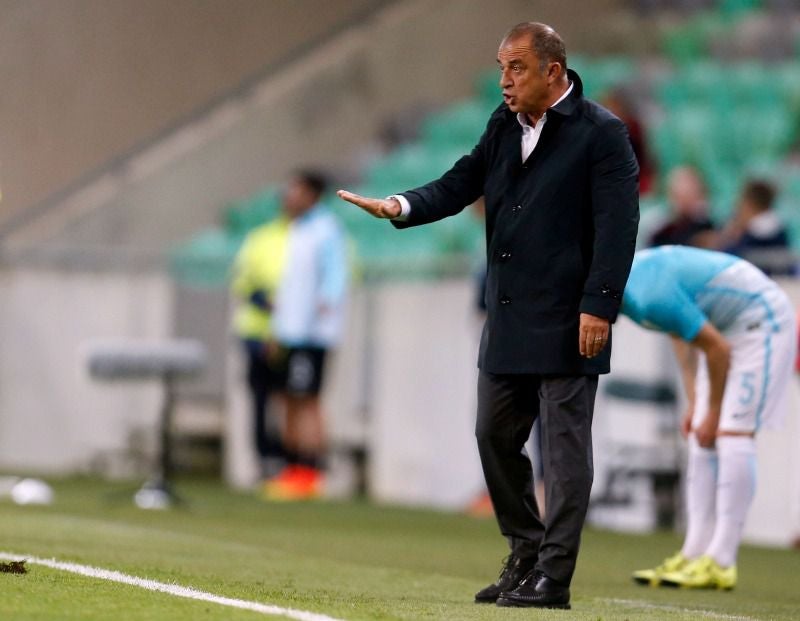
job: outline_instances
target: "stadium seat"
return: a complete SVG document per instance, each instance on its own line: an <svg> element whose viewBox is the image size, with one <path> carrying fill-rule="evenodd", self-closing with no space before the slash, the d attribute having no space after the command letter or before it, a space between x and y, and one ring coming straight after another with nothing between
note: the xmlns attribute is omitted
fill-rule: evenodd
<svg viewBox="0 0 800 621"><path fill-rule="evenodd" d="M718 10L720 14L726 17L738 16L739 14L752 11L761 8L762 4L762 0L719 0L718 5Z"/></svg>
<svg viewBox="0 0 800 621"><path fill-rule="evenodd" d="M422 125L422 138L424 143L439 148L443 146L458 149L469 149L476 144L485 128L490 115L500 102L494 105L488 104L476 98L462 102L430 117ZM499 89L495 86L496 98L498 99Z"/></svg>
<svg viewBox="0 0 800 621"><path fill-rule="evenodd" d="M230 275L230 268L237 252L243 240L242 236L234 235L222 229L209 229L195 236L188 242L178 248L171 254L170 261L172 273L181 282L201 287L216 287L226 284Z"/></svg>
<svg viewBox="0 0 800 621"><path fill-rule="evenodd" d="M223 211L223 223L226 229L233 235L244 235L250 230L272 219L278 212L280 208L280 202L279 189L271 186L254 195L232 204Z"/></svg>
<svg viewBox="0 0 800 621"><path fill-rule="evenodd" d="M599 100L610 90L624 84L632 83L636 76L636 65L630 58L625 57L611 56L591 59L581 55L571 55L568 60L569 67L577 72L581 78L585 97Z"/></svg>
<svg viewBox="0 0 800 621"><path fill-rule="evenodd" d="M391 188L389 193L396 192L422 185L446 172L464 152L463 148L446 145L438 145L434 147L424 144L412 144L400 148L383 159L376 162L365 174L367 185Z"/></svg>
<svg viewBox="0 0 800 621"><path fill-rule="evenodd" d="M698 58L705 56L708 50L709 34L704 27L696 26L691 27L685 27L676 29L664 37L663 43L662 43L665 55L677 64L689 63Z"/></svg>
<svg viewBox="0 0 800 621"><path fill-rule="evenodd" d="M475 80L475 90L478 100L488 107L496 107L502 103L501 91L499 85L500 74L497 68L481 72Z"/></svg>

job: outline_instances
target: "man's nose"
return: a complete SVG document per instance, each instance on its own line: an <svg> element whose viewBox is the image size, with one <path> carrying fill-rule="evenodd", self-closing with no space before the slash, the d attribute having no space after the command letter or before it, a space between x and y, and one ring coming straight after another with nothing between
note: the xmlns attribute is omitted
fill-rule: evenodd
<svg viewBox="0 0 800 621"><path fill-rule="evenodd" d="M511 86L512 82L510 78L510 73L506 71L501 71L500 76L499 84L501 88L505 88Z"/></svg>

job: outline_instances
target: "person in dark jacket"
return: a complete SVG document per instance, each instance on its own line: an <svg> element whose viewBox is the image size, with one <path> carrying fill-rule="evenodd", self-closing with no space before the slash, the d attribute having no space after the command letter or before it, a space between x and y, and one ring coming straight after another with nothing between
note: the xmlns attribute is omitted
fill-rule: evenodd
<svg viewBox="0 0 800 621"><path fill-rule="evenodd" d="M512 28L501 41L498 56L503 102L491 116L479 143L440 178L423 186L385 199L365 198L340 189L339 196L401 229L429 223L457 214L483 194L486 206L487 271L487 315L480 346L476 434L484 473L501 531L512 549L498 580L476 594L475 600L504 606L569 607L570 591L592 480L591 424L598 374L609 372L611 323L616 319L633 256L638 223L638 168L624 124L600 105L583 97L580 76L568 69L564 41L550 26L528 21ZM537 416L541 421L547 516L542 520L533 494L532 468L522 448Z"/></svg>
<svg viewBox="0 0 800 621"><path fill-rule="evenodd" d="M714 225L710 218L706 187L699 171L690 166L680 166L670 171L667 181L667 192L670 211L670 217L650 237L648 246L677 245L687 245L701 247L713 247Z"/></svg>
<svg viewBox="0 0 800 621"><path fill-rule="evenodd" d="M753 178L746 181L742 188L736 208L731 219L720 233L717 246L720 250L746 259L770 276L790 275L795 272L795 260L791 251L790 235L788 228L774 207L777 192L775 186L767 180Z"/></svg>

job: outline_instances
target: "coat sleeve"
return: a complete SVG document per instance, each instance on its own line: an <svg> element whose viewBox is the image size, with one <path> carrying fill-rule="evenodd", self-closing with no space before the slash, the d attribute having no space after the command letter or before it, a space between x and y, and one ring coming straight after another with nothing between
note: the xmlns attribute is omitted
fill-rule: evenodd
<svg viewBox="0 0 800 621"><path fill-rule="evenodd" d="M478 143L469 154L460 158L453 167L438 179L418 188L401 193L412 205L407 221L392 221L393 225L398 228L405 228L434 222L461 212L464 208L473 203L482 195L487 165L487 151L488 145L502 115L501 107L495 111Z"/></svg>
<svg viewBox="0 0 800 621"><path fill-rule="evenodd" d="M639 217L638 188L638 166L624 124L616 118L610 118L598 127L596 137L593 144L590 177L592 223L594 236L592 258L580 305L580 311L615 321L618 313L634 254Z"/></svg>

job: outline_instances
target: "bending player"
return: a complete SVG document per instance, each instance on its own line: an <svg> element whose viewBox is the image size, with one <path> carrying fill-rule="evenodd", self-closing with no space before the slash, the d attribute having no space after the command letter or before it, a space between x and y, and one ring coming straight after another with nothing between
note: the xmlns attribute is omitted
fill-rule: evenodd
<svg viewBox="0 0 800 621"><path fill-rule="evenodd" d="M640 584L706 588L732 589L737 581L736 559L745 518L755 492L755 432L762 427L777 427L783 420L785 397L793 369L796 341L796 326L791 302L777 284L748 262L728 254L680 246L666 246L637 252L623 298L622 312L642 326L672 335L689 404L681 422L681 430L689 443L687 477L687 530L682 549L655 568L633 572L633 579Z"/></svg>

